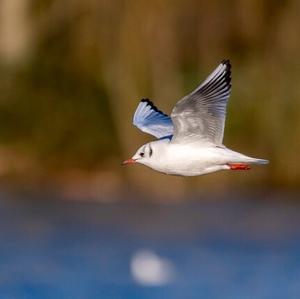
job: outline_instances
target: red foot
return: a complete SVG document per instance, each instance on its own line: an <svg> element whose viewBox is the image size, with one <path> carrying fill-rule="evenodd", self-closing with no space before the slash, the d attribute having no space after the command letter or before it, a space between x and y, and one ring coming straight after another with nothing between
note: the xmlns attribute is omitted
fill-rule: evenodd
<svg viewBox="0 0 300 299"><path fill-rule="evenodd" d="M247 164L239 163L228 163L228 167L229 166L231 170L249 170L250 168L251 167Z"/></svg>

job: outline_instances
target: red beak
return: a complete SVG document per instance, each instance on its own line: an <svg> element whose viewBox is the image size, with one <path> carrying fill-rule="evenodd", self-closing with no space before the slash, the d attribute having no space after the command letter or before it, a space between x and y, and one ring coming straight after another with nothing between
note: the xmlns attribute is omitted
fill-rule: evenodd
<svg viewBox="0 0 300 299"><path fill-rule="evenodd" d="M122 163L123 166L130 164L132 164L136 163L136 160L135 160L131 158L127 160L126 160L123 162Z"/></svg>

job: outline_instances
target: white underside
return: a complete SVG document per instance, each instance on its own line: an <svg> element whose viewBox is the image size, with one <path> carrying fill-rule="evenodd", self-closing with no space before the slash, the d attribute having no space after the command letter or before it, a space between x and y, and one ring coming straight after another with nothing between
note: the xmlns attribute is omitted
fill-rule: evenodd
<svg viewBox="0 0 300 299"><path fill-rule="evenodd" d="M221 147L213 145L193 144L176 144L164 142L159 148L159 152L156 152L152 159L141 163L146 165L158 171L168 174L186 176L196 176L210 173L222 170L226 170L230 169L228 163L262 164L266 164L268 161L249 157L234 151L230 150L225 147Z"/></svg>

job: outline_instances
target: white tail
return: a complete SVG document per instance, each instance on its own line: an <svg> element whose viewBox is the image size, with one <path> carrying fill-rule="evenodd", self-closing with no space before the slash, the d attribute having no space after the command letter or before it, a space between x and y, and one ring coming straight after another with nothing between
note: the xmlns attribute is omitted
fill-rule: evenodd
<svg viewBox="0 0 300 299"><path fill-rule="evenodd" d="M270 163L268 162L270 161L263 159L252 158L248 160L247 163L252 164L259 164L261 165Z"/></svg>

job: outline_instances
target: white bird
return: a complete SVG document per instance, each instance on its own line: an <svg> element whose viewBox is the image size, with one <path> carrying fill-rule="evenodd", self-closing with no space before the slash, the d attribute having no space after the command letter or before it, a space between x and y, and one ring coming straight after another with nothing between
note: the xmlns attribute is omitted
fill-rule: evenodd
<svg viewBox="0 0 300 299"><path fill-rule="evenodd" d="M151 101L147 99L142 99L137 108L133 120L133 124L141 130L158 138L158 140L150 142L140 147L133 157L123 162L123 165L136 163L140 163L160 172L167 174L186 176L194 176L206 174L222 170L246 170L250 169L250 164L267 164L268 160L253 158L242 154L229 149L222 144L226 113L226 107L231 89L231 65L229 60L223 60L219 66L207 77L205 81L192 92L180 100L174 107L170 117L157 109Z"/></svg>

